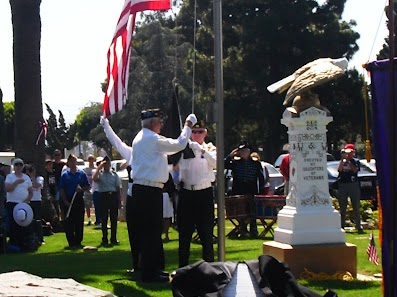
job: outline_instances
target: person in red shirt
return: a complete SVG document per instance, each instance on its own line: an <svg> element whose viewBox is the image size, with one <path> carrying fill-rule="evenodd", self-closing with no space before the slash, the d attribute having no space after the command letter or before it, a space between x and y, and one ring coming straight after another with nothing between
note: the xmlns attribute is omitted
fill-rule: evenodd
<svg viewBox="0 0 397 297"><path fill-rule="evenodd" d="M289 178L290 160L290 154L287 154L282 160L282 161L279 168L280 168L280 171L283 176L284 180L284 194L287 195L288 195L289 191Z"/></svg>

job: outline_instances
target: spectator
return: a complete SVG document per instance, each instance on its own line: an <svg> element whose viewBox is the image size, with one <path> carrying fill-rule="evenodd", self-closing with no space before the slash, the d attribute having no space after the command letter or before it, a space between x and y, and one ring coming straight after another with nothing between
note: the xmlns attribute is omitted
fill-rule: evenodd
<svg viewBox="0 0 397 297"><path fill-rule="evenodd" d="M87 177L83 170L77 169L77 157L71 153L67 160L67 166L70 168L64 172L61 177L59 186L61 198L65 206L65 229L66 237L68 242L69 248L74 249L82 248L83 233L84 225L84 206L83 193L90 188Z"/></svg>
<svg viewBox="0 0 397 297"><path fill-rule="evenodd" d="M67 208L64 204L62 199L60 199L60 194L59 190L61 174L62 174L64 166L66 165L66 163L62 161L62 155L60 150L59 149L55 149L53 153L53 160L54 158L53 165L53 169L55 174L55 178L57 187L56 201L57 199L59 202L60 209L61 213L60 219L63 220L65 219L65 215L67 210Z"/></svg>
<svg viewBox="0 0 397 297"><path fill-rule="evenodd" d="M338 180L339 189L337 194L340 206L341 222L341 227L344 228L346 219L346 212L348 201L348 197L350 197L353 209L356 228L359 234L363 234L363 230L361 225L360 208L360 197L361 193L357 174L360 169L360 164L359 160L354 158L355 152L355 148L353 144L346 144L344 148L341 152L341 158L338 168L339 175Z"/></svg>
<svg viewBox="0 0 397 297"><path fill-rule="evenodd" d="M197 229L202 247L202 258L209 263L214 261L213 241L214 211L214 201L212 184L215 180L215 175L213 169L216 169L216 147L211 143L204 142L207 132L203 121L201 121L193 126L189 147L194 151L193 158L187 158L184 155L179 162L179 170L181 190L179 198L177 211L179 238L179 268L189 264L190 246L193 233Z"/></svg>
<svg viewBox="0 0 397 297"><path fill-rule="evenodd" d="M171 174L170 172L168 181L165 184L163 190L163 234L165 235L164 239L165 241L169 241L170 240L169 235L169 229L172 223L172 219L174 215L174 213L173 200L176 194L176 190L174 182Z"/></svg>
<svg viewBox="0 0 397 297"><path fill-rule="evenodd" d="M268 170L266 166L263 166L265 182L264 193L264 195L268 195L270 190L270 179ZM256 152L252 152L251 154L251 158L255 161L261 161L259 154Z"/></svg>
<svg viewBox="0 0 397 297"><path fill-rule="evenodd" d="M247 142L242 142L239 147L233 150L225 159L225 169L232 169L233 180L232 195L251 195L264 194L265 179L262 166L259 160L255 160L250 156L251 152L251 148ZM244 220L240 220L240 237L246 237L250 236L254 238L258 236L256 217L250 218L250 234L248 235L247 225Z"/></svg>
<svg viewBox="0 0 397 297"><path fill-rule="evenodd" d="M107 224L108 218L110 215L111 229L111 235L110 240L112 245L116 245L120 243L117 239L117 228L118 210L121 206L120 197L121 197L120 180L118 176L114 171L110 170L111 164L109 157L105 156L97 168L92 178L96 183L99 194L99 201L101 213L100 212L102 231L102 244L106 246L108 245L108 233Z"/></svg>
<svg viewBox="0 0 397 297"><path fill-rule="evenodd" d="M45 162L45 168L46 172L45 177L45 181L48 191L49 196L54 207L56 214L58 218L57 220L59 220L60 216L59 201L60 200L56 198L58 190L56 181L55 172L53 168L53 161L49 159L48 158Z"/></svg>
<svg viewBox="0 0 397 297"><path fill-rule="evenodd" d="M21 202L30 203L33 193L32 181L31 181L30 177L23 173L24 164L23 160L19 158L15 158L12 163L15 171L11 173L6 176L5 185L5 189L7 193L7 198L6 207L10 223L9 244L21 247L24 245L24 241L25 237L29 231L27 227L26 228L18 225L15 220L13 216L13 211L16 205Z"/></svg>
<svg viewBox="0 0 397 297"><path fill-rule="evenodd" d="M135 200L132 212L132 225L131 229L141 246L142 260L142 281L146 282L159 281L169 281L169 274L163 271L165 264L164 253L162 241L162 225L163 221L162 204L162 189L169 176L167 156L182 150L186 147L191 133L191 127L196 124L197 120L194 114L189 115L185 121L185 125L178 139L172 139L163 137L159 135L161 129L163 124L159 109L152 109L141 112L142 129L136 136L133 141L132 148L132 157L130 161L133 182L132 195L132 199Z"/></svg>
<svg viewBox="0 0 397 297"><path fill-rule="evenodd" d="M37 176L36 169L33 164L30 163L25 165L24 172L26 174L30 177L32 183L32 187L33 191L32 198L30 202L30 205L33 211L34 229L40 243L44 243L42 228L42 221L41 223L42 215L42 193L44 186L44 178L41 176Z"/></svg>
<svg viewBox="0 0 397 297"><path fill-rule="evenodd" d="M88 163L88 166L84 168L84 172L86 173L88 181L90 185L90 189L84 192L84 199L86 215L87 215L87 221L88 219L87 225L90 226L92 222L91 221L91 209L93 205L93 197L92 184L93 178L92 178L94 173L93 172L95 169L95 157L91 154L90 154L87 159ZM99 220L99 214L95 213L96 219L95 226Z"/></svg>
<svg viewBox="0 0 397 297"><path fill-rule="evenodd" d="M289 182L290 164L290 154L288 154L283 157L283 158L280 165L280 171L283 176L284 182L284 194L287 196L289 192Z"/></svg>

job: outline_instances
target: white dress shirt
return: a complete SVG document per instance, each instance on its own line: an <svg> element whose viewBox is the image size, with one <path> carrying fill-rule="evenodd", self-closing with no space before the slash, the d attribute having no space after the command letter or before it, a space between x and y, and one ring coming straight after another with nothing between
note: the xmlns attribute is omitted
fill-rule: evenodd
<svg viewBox="0 0 397 297"><path fill-rule="evenodd" d="M158 183L158 184L151 184L150 186L163 188L159 184L163 184L167 181L169 176L167 155L173 154L183 150L186 146L191 133L191 128L185 125L178 139L166 138L144 127L135 137L132 144L132 157L130 161L131 169L131 176L134 181L134 184L149 185L145 182Z"/></svg>
<svg viewBox="0 0 397 297"><path fill-rule="evenodd" d="M185 189L196 189L198 190L207 188L211 186L211 183L215 181L215 174L213 170L216 168L216 147L212 143L208 143L203 142L202 146L205 151L204 153L195 153L195 158L185 159L181 158L179 162L180 176L180 180L183 181Z"/></svg>

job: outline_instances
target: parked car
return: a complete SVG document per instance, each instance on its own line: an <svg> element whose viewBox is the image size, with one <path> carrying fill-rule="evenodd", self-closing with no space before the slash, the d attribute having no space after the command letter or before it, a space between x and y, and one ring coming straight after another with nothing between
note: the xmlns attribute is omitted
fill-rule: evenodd
<svg viewBox="0 0 397 297"><path fill-rule="evenodd" d="M368 163L366 159L362 159L361 158L360 163L366 166L370 167L373 172L377 173L376 165L376 161L375 159L371 159Z"/></svg>
<svg viewBox="0 0 397 297"><path fill-rule="evenodd" d="M358 179L360 184L361 194L361 200L371 200L374 206L378 205L377 204L377 189L376 191L377 183L377 174L370 167L365 164L361 163L360 165L360 169L358 173ZM340 161L333 161L331 162L327 162L328 179L330 191L331 196L337 196L338 185L337 180L339 174L337 169Z"/></svg>
<svg viewBox="0 0 397 297"><path fill-rule="evenodd" d="M275 187L283 183L283 179L282 175L272 164L262 161L261 160L261 164L264 169L265 165L269 173L269 184L270 182L269 194L273 194ZM227 195L231 195L232 191L233 179L232 174L232 170L228 169L225 169L225 183L226 191Z"/></svg>
<svg viewBox="0 0 397 297"><path fill-rule="evenodd" d="M114 170L118 175L121 179L124 178L128 178L128 171L124 168L125 169L121 169L122 164L123 164L127 161L124 159L120 159L122 160L112 160L111 162L111 166L112 170Z"/></svg>

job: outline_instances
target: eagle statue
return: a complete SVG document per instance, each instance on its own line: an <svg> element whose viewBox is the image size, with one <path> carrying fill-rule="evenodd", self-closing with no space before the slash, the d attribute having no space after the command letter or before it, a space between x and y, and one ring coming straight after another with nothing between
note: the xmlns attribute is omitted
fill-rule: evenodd
<svg viewBox="0 0 397 297"><path fill-rule="evenodd" d="M311 106L319 107L320 103L318 96L310 92L310 89L321 84L334 79L343 74L347 68L348 62L346 58L333 59L331 58L320 58L308 63L297 70L292 74L282 80L278 81L267 87L268 91L272 93L276 92L281 93L288 89L283 105L287 106L290 102L294 100L292 108L286 108L292 112L297 113Z"/></svg>

